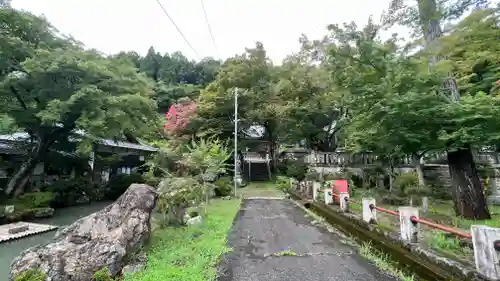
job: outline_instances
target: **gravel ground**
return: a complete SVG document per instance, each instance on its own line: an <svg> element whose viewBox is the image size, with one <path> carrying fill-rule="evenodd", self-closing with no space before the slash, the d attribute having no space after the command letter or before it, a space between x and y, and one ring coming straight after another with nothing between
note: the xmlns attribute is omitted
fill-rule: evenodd
<svg viewBox="0 0 500 281"><path fill-rule="evenodd" d="M342 242L340 237L312 224L312 218L307 218L302 210L291 202L286 200L251 199L244 202L243 206L236 219L228 238L229 245L234 250L226 255L221 262L219 269L219 281L270 281L274 280L293 281L376 281L393 281L396 280L377 271L375 267L356 253L352 247Z"/></svg>

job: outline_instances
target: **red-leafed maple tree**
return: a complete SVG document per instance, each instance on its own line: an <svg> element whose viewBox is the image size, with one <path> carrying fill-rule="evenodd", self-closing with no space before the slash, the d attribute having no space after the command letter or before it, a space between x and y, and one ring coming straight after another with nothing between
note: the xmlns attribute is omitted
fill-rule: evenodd
<svg viewBox="0 0 500 281"><path fill-rule="evenodd" d="M164 130L167 135L173 136L177 136L182 135L185 131L189 123L196 114L196 108L197 108L195 103L178 103L180 104L175 104L171 106L169 110L165 116L166 122L164 126Z"/></svg>

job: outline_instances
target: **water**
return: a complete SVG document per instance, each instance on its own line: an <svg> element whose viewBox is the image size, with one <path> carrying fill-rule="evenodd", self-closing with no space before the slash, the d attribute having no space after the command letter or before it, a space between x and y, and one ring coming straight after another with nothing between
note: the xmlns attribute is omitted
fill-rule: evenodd
<svg viewBox="0 0 500 281"><path fill-rule="evenodd" d="M8 280L8 276L10 269L10 265L13 259L23 251L30 247L40 244L44 244L50 241L56 233L53 231L44 233L8 242L0 243L0 280ZM100 202L96 203L93 203L89 205L83 205L56 210L54 217L34 221L32 222L60 226L68 225L80 218L88 215L101 209L111 203L109 202Z"/></svg>

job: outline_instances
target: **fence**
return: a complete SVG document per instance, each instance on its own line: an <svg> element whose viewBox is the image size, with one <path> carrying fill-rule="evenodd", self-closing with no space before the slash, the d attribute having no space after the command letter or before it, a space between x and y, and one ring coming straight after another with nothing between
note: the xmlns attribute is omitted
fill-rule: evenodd
<svg viewBox="0 0 500 281"><path fill-rule="evenodd" d="M385 213L389 215L399 217L400 232L400 236L403 241L409 243L419 243L420 224L449 233L461 238L472 239L476 269L478 273L491 280L500 280L500 228L494 228L483 225L471 225L471 233L464 232L419 217L419 208L410 206L399 207L398 211L377 207L375 198L362 198L361 202L351 199L348 192L334 193L334 189L321 189L321 183L317 182L296 182L290 178L290 188L295 189L317 201L320 193L324 193L324 203L327 205L338 203L342 212L350 212L350 204L357 204L362 206L362 218L366 223L377 224L377 211ZM334 198L338 199L337 202Z"/></svg>

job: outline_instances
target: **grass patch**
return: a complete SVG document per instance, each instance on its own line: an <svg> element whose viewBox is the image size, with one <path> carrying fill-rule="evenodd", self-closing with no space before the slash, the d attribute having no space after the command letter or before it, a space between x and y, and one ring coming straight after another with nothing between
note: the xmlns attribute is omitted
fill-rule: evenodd
<svg viewBox="0 0 500 281"><path fill-rule="evenodd" d="M432 249L442 250L454 253L471 254L472 250L469 248L461 247L459 238L455 238L447 237L443 232L437 231L433 231L433 233L429 235L428 243Z"/></svg>
<svg viewBox="0 0 500 281"><path fill-rule="evenodd" d="M203 223L199 225L195 226L176 228L169 228L158 230L153 233L152 242L147 252L148 260L147 270L130 275L125 278L126 281L150 281L165 280L188 281L200 281L215 280L216 276L216 267L221 256L231 250L227 245L227 235L232 225L235 216L240 207L241 200L212 200L210 205L207 208L208 214Z"/></svg>
<svg viewBox="0 0 500 281"><path fill-rule="evenodd" d="M361 245L359 249L360 251L360 255L373 262L375 266L381 270L381 271L386 272L402 281L414 281L416 277L407 275L402 271L393 265L388 254L382 253L372 247L370 243L365 242Z"/></svg>
<svg viewBox="0 0 500 281"><path fill-rule="evenodd" d="M276 184L273 182L253 182L242 188L237 189L237 196L246 197L281 197L284 195L282 191L278 189Z"/></svg>

